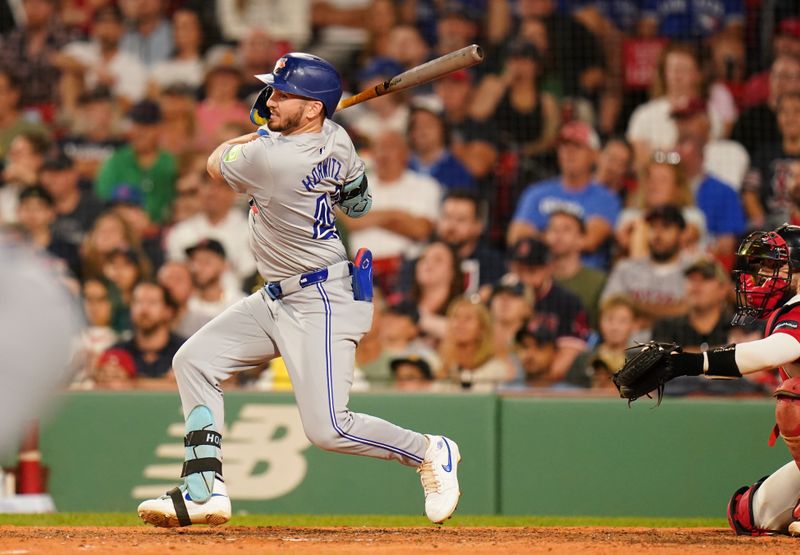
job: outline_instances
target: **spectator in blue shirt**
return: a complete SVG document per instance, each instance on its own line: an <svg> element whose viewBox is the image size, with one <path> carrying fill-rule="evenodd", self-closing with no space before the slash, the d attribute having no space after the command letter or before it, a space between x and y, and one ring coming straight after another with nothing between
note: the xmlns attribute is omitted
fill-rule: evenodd
<svg viewBox="0 0 800 555"><path fill-rule="evenodd" d="M522 237L539 235L546 227L550 214L557 211L568 211L584 219L586 230L583 243L584 264L597 268L604 268L607 257L604 251L620 209L620 203L617 196L594 181L592 172L600 145L599 138L593 129L584 122L574 121L563 126L559 134L558 159L561 174L553 178L529 185L521 196L508 232L508 243L513 244Z"/></svg>
<svg viewBox="0 0 800 555"><path fill-rule="evenodd" d="M675 1L653 0L643 0L642 17L640 24L640 34L647 36L660 36L675 40L689 40L704 39L723 31L742 34L744 26L744 9L743 0L683 0Z"/></svg>
<svg viewBox="0 0 800 555"><path fill-rule="evenodd" d="M586 0L582 2L570 2L572 11L579 15L589 9L593 9L607 21L614 25L615 28L626 34L635 34L640 18L643 0Z"/></svg>
<svg viewBox="0 0 800 555"><path fill-rule="evenodd" d="M450 137L449 129L441 112L436 110L436 106L415 102L412 106L409 118L408 137L412 152L409 162L409 168L417 172L434 177L446 190L463 189L475 189L474 179L465 167L453 154L449 149Z"/></svg>
<svg viewBox="0 0 800 555"><path fill-rule="evenodd" d="M168 60L174 48L174 39L171 25L164 15L165 2L161 0L125 0L119 3L127 22L128 28L119 45L122 50L138 57L146 66L151 67L159 62Z"/></svg>
<svg viewBox="0 0 800 555"><path fill-rule="evenodd" d="M683 107L672 111L671 116L675 120L678 131L678 136L676 149L680 156L682 166L695 197L695 202L706 218L706 225L710 239L709 250L715 255L724 259L733 255L737 246L738 236L745 231L746 223L743 207L739 196L731 186L705 171L704 166L704 149L709 140L710 132L710 122L705 102L696 98Z"/></svg>

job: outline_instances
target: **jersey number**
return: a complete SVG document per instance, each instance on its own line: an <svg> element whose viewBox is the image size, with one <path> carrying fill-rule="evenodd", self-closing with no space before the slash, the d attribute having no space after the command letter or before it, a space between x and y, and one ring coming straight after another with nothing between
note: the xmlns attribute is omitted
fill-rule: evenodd
<svg viewBox="0 0 800 555"><path fill-rule="evenodd" d="M329 198L327 194L323 194L317 198L314 218L315 220L313 227L313 238L323 240L334 239L338 239L339 237L335 227L335 217L332 209L329 203Z"/></svg>

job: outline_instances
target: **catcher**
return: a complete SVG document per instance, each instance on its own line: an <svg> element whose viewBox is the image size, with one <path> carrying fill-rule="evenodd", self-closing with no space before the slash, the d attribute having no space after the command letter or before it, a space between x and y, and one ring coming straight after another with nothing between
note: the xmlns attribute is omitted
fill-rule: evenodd
<svg viewBox="0 0 800 555"><path fill-rule="evenodd" d="M718 378L733 378L767 369L779 368L782 384L773 394L777 399L775 431L770 439L771 446L780 433L792 455L793 460L751 486L744 486L734 493L728 507L728 520L736 534L761 535L787 532L793 536L800 536L800 226L784 225L772 232L755 231L744 239L737 252L738 268L734 273L736 290L737 310L733 324L743 324L758 319L766 320L765 338L759 340L716 348L703 353L683 353L679 346L651 342L634 351L614 379L622 397L632 401L656 390L660 402L665 382L679 376L706 376Z"/></svg>

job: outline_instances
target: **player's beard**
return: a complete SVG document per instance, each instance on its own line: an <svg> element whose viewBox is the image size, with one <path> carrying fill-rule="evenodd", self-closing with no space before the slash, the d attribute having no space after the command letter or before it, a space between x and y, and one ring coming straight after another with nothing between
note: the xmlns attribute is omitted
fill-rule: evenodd
<svg viewBox="0 0 800 555"><path fill-rule="evenodd" d="M268 127L271 131L278 132L284 132L291 131L300 126L302 116L304 107L300 107L292 114L281 114L281 123L279 124L272 119L268 120Z"/></svg>

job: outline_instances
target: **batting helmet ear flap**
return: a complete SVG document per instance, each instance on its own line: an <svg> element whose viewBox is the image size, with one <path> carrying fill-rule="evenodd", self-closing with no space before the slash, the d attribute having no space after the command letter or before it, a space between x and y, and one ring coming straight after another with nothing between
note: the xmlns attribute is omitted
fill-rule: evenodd
<svg viewBox="0 0 800 555"><path fill-rule="evenodd" d="M270 111L267 106L267 102L273 90L271 86L265 86L258 94L250 110L250 119L255 125L260 126L267 124L270 117Z"/></svg>

